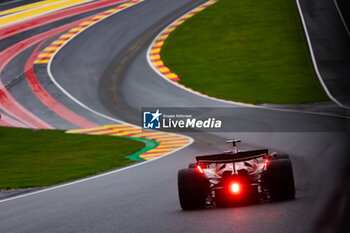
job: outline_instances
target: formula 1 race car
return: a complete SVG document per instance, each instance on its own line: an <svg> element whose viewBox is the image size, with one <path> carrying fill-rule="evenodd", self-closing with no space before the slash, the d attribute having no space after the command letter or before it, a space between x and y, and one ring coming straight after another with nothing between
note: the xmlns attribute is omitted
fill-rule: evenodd
<svg viewBox="0 0 350 233"><path fill-rule="evenodd" d="M285 200L294 199L295 195L295 189L293 173L291 161L288 155L276 153L268 154L268 149L245 151L238 151L236 144L239 140L230 140L226 142L234 144L232 150L219 154L199 156L196 157L196 163L191 163L187 169L181 169L178 173L178 191L181 208L185 210L204 208L210 206L220 207L237 204L246 203L258 203L264 200Z"/></svg>

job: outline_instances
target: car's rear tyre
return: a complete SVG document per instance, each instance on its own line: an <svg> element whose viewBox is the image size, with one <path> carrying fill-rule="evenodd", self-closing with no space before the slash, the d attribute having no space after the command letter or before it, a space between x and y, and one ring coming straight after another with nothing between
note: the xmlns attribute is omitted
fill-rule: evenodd
<svg viewBox="0 0 350 233"><path fill-rule="evenodd" d="M291 161L288 155L282 154L275 154L269 162L266 171L264 171L262 175L262 179L264 186L268 189L270 196L271 200L289 200L295 198L295 186L292 167Z"/></svg>
<svg viewBox="0 0 350 233"><path fill-rule="evenodd" d="M290 159L289 155L281 153L274 152L270 155L272 155L274 159L280 159L285 158L286 159Z"/></svg>
<svg viewBox="0 0 350 233"><path fill-rule="evenodd" d="M206 199L210 191L210 184L208 180L204 177L205 176L196 170L198 169L191 168L183 169L178 172L178 191L179 195L180 205L183 210L189 210L196 209L205 208L206 204Z"/></svg>

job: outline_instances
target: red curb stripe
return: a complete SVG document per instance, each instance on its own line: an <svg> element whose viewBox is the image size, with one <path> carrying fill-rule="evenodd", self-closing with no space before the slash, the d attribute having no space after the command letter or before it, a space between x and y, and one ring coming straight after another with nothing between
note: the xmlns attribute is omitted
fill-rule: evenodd
<svg viewBox="0 0 350 233"><path fill-rule="evenodd" d="M169 78L170 80L175 81L179 81L181 79L177 77L173 78Z"/></svg>
<svg viewBox="0 0 350 233"><path fill-rule="evenodd" d="M165 147L161 146L155 147L158 149L174 149L182 147L182 145L176 145L172 146L163 146Z"/></svg>
<svg viewBox="0 0 350 233"><path fill-rule="evenodd" d="M178 147L182 147L182 146L187 144L189 142L184 143L182 142L178 143L180 142L170 142L166 143L168 142L164 142L159 144L161 146L171 146L176 144L176 145L180 146ZM177 144L182 144L180 145Z"/></svg>
<svg viewBox="0 0 350 233"><path fill-rule="evenodd" d="M39 99L43 104L62 118L70 122L79 127L84 128L90 128L98 126L97 124L91 122L68 109L51 96L41 85L36 77L33 66L34 59L35 61L36 54L39 49L46 40L43 40L35 49L31 55L28 59L25 65L25 76L30 87L33 92Z"/></svg>
<svg viewBox="0 0 350 233"><path fill-rule="evenodd" d="M3 113L2 112L0 122L0 126L11 127L28 128L28 126L19 121L14 119Z"/></svg>
<svg viewBox="0 0 350 233"><path fill-rule="evenodd" d="M162 60L158 58L159 59L152 59L152 62L157 62L162 61Z"/></svg>
<svg viewBox="0 0 350 233"><path fill-rule="evenodd" d="M114 127L105 127L106 129L111 130L126 130L135 129L135 127L130 125L129 125L122 124L118 125Z"/></svg>
<svg viewBox="0 0 350 233"><path fill-rule="evenodd" d="M103 134L104 135L113 135L113 134L117 135L121 133L124 133L122 134L126 133L125 137L126 136L132 135L130 134L135 133L131 131L133 130L119 130L121 131L116 131ZM139 130L140 130L142 129L135 128L134 131Z"/></svg>
<svg viewBox="0 0 350 233"><path fill-rule="evenodd" d="M51 58L51 54L50 56L42 57L37 59L38 61L50 59Z"/></svg>
<svg viewBox="0 0 350 233"><path fill-rule="evenodd" d="M44 38L53 36L63 32L75 26L82 22L86 21L87 17L76 22L71 23L48 31L31 37L24 40L8 48L0 53L0 100L1 108L9 114L20 120L27 125L32 128L44 128L53 129L53 127L42 120L30 112L17 102L11 95L1 81L1 72L4 68L9 62L11 60L20 53Z"/></svg>
<svg viewBox="0 0 350 233"><path fill-rule="evenodd" d="M90 130L78 132L76 133L83 134L91 134L100 132L107 131L107 129L99 129L97 130Z"/></svg>
<svg viewBox="0 0 350 233"><path fill-rule="evenodd" d="M30 112L17 102L6 89L0 80L0 100L1 108L8 113L18 119L21 119L21 121L29 126L29 127L34 128L49 129L53 129L53 127L48 124Z"/></svg>
<svg viewBox="0 0 350 233"><path fill-rule="evenodd" d="M59 47L65 43L67 41L65 40L55 40L54 43L55 41L55 45L57 45ZM43 51L41 52L45 52L47 51Z"/></svg>
<svg viewBox="0 0 350 233"><path fill-rule="evenodd" d="M146 152L142 154L142 156L145 155L154 155L165 154L169 152L170 151L161 151L159 152Z"/></svg>
<svg viewBox="0 0 350 233"><path fill-rule="evenodd" d="M55 50L50 50L48 51L43 51L41 52L48 53L55 53L57 51Z"/></svg>
<svg viewBox="0 0 350 233"><path fill-rule="evenodd" d="M163 30L154 41L149 52L148 56L149 60L153 63L151 65L155 68L162 74L164 75L163 77L175 82L180 81L180 78L167 67L164 65L158 65L154 63L160 62L163 60L158 58L156 59L150 57L160 55L160 52L151 52L152 50L157 49L162 50L160 49L164 46L163 45L159 46L154 45L160 42L163 42L167 39L159 39L160 37L165 36L170 34L185 21L189 19L192 16L203 10L209 6L210 6L218 1L219 0L213 0L211 1L206 3L202 5L191 11L185 15L184 15L179 19L175 21ZM166 68L170 71L162 71L159 69L163 69ZM174 77L168 77L167 75L176 76Z"/></svg>
<svg viewBox="0 0 350 233"><path fill-rule="evenodd" d="M156 158L175 151L189 144L192 141L187 138L177 135L171 134L164 132L146 130L136 127L124 124L118 125L113 125L96 128L89 129L75 130L67 131L67 133L78 133L76 134L83 133L90 134L94 132L114 129L121 128L129 127L128 134L125 133L125 131L120 132L108 133L104 135L112 134L118 136L129 136L133 137L150 139L158 142L160 144L154 148L139 155L142 159L148 160ZM168 142L160 142L165 139L154 139L155 137L159 138L160 137L165 138L172 141ZM139 132L132 132L137 131Z"/></svg>
<svg viewBox="0 0 350 233"><path fill-rule="evenodd" d="M76 15L98 9L123 3L128 0L105 0L103 1L89 3L82 5L70 8L60 11L49 14L44 16L26 20L27 21L17 23L2 27L0 34L0 40L11 36L19 33L25 31L56 21Z"/></svg>
<svg viewBox="0 0 350 233"><path fill-rule="evenodd" d="M26 48L22 48L22 41L8 48L0 53L0 104L1 108L9 114L20 120L27 125L32 128L47 128L52 129L53 127L42 120L26 109L15 100L3 84L1 78L1 72L10 61L18 54Z"/></svg>
<svg viewBox="0 0 350 233"><path fill-rule="evenodd" d="M169 27L167 28L169 29L176 28L180 25L173 25Z"/></svg>
<svg viewBox="0 0 350 233"><path fill-rule="evenodd" d="M49 54L53 52L45 51L41 51L40 53L41 55L45 55L50 56Z"/></svg>
<svg viewBox="0 0 350 233"><path fill-rule="evenodd" d="M152 49L155 49L162 48L162 46L156 46L152 47Z"/></svg>
<svg viewBox="0 0 350 233"><path fill-rule="evenodd" d="M163 143L168 142L170 141L175 143L175 142L179 143L184 142L188 142L188 139L158 139L160 140L156 140L160 142L160 145L163 141Z"/></svg>

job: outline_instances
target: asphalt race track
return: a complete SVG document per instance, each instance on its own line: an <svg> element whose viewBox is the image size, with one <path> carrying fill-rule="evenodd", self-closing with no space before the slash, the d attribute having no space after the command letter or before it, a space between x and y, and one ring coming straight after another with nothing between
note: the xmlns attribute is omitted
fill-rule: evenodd
<svg viewBox="0 0 350 233"><path fill-rule="evenodd" d="M350 38L334 3L335 1L326 0L316 1L310 1L300 0L300 6L304 13L304 17L307 23L308 32L311 42L318 68L323 80L332 94L340 104L349 108L350 104L350 81L348 77L349 72L348 68L350 64Z"/></svg>
<svg viewBox="0 0 350 233"><path fill-rule="evenodd" d="M189 147L159 159L103 176L25 196L7 200L0 200L0 232L272 232L335 232L336 227L344 227L345 219L338 218L339 209L338 202L331 199L336 195L343 201L347 186L342 187L349 154L348 142L349 120L343 117L301 112L245 107L204 98L184 90L159 77L148 64L146 56L147 49L154 38L164 27L189 10L205 2L201 0L147 0L111 16L85 30L66 45L56 54L51 64L35 66L35 72L40 83L48 93L64 106L96 125L117 124L120 120L140 125L141 107L225 107L231 110L221 116L228 126L235 128L235 132L184 133L196 140ZM242 138L241 150L263 147L290 154L292 160L296 185L296 199L291 201L218 209L209 209L194 211L181 211L177 195L177 171L193 161L195 155L213 153L227 149L224 140L232 138ZM78 128L75 123L61 117L52 109L44 105L31 90L23 74L23 68L35 49L45 47L57 37L58 33L39 46L39 41L21 52L6 65L1 74L1 80L13 97L24 107L54 128L67 129ZM50 26L59 27L92 14L87 12L82 16L68 19ZM24 35L28 38L48 30L42 27L32 29ZM19 39L14 36L0 42L3 50ZM57 83L72 96L74 100L62 92L49 78L48 69Z"/></svg>

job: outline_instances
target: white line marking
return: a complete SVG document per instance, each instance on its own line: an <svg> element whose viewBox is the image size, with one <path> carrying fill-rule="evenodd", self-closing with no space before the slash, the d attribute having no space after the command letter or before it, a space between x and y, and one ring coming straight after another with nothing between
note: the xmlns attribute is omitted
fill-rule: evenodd
<svg viewBox="0 0 350 233"><path fill-rule="evenodd" d="M106 115L94 110L78 100L61 86L55 79L51 71L51 66L55 56L61 51L61 49L65 47L68 43L79 35L87 29L96 24L112 16L113 15L129 8L143 2L143 0L130 6L128 6L119 11L113 13L95 22L77 33L72 37L66 41L63 45L58 48L51 57L49 62L47 66L47 71L50 78L53 83L67 96L79 105L89 111L99 116L104 118L118 123L122 123L131 125L131 124L121 121Z"/></svg>
<svg viewBox="0 0 350 233"><path fill-rule="evenodd" d="M25 197L53 190L60 188L87 181L113 174L132 168L140 166L157 160L172 154L192 144L195 141L191 137L174 133L170 133L172 134L187 138L190 142L188 144L162 156L133 165L108 172L87 178L82 179L64 184L29 193L5 199L0 200L0 204L1 203ZM260 106L256 106L246 105L241 103L237 103L233 101L229 101L215 98L214 97L206 96L202 94L188 89L181 85L169 80L165 77L157 70L152 66L148 56L150 48L156 39L161 33L159 33L150 46L147 52L147 60L151 68L162 77L173 84L185 90L197 95L210 99L226 103L251 107L267 109L272 110L285 111L306 113L329 116L342 117L342 116L333 115L329 114L324 114L309 112L291 110L277 109L272 109ZM113 121L138 127L138 126L107 116L92 109L88 107L79 101L71 95L63 88L58 84L52 75L50 68L52 61L54 57L62 47L63 47L71 40L76 36L86 29L84 29L69 40L61 47L54 53L47 67L50 78L60 90L75 102L84 108L100 116ZM103 19L110 17L108 16ZM91 26L95 24L94 22ZM129 8L128 7L122 10ZM139 3L133 4L135 5ZM97 23L101 21L95 22ZM350 119L346 117L344 118Z"/></svg>
<svg viewBox="0 0 350 233"><path fill-rule="evenodd" d="M341 11L337 2L337 0L334 0L334 3L338 12L339 15L343 23L348 36L350 37L350 32L347 24L346 23L342 13L341 12Z"/></svg>
<svg viewBox="0 0 350 233"><path fill-rule="evenodd" d="M193 139L189 137L181 135L180 136L188 138L191 141L186 146L182 147L170 152L170 153L164 155L153 159L142 162L126 167L111 171L97 175L91 177L85 178L71 182L56 186L49 188L44 189L17 196L16 196L2 200L0 200L0 204L1 203L21 198L41 193L57 189L76 184L91 180L102 177L120 172L121 172L128 169L137 167L157 160L170 155L192 144L193 143Z"/></svg>
<svg viewBox="0 0 350 233"><path fill-rule="evenodd" d="M190 89L178 83L171 80L162 74L157 68L153 66L149 55L153 45L159 36L173 24L183 17L195 9L193 9L192 9L178 18L166 27L160 32L158 34L154 39L148 48L146 56L149 65L157 74L168 82L186 91L201 97L212 100L224 103L240 106L248 107L253 108L264 109L273 111L277 111L292 112L309 114L326 116L343 118L350 119L350 117L329 113L322 113L306 111L290 109L282 109L270 107L260 106L238 102L227 100L225 100L205 95L199 92ZM328 90L325 86L322 79L319 75L313 54L312 49L311 50L312 56L315 67L318 74L318 77L321 82L323 87L328 95ZM343 106L336 100L333 97L329 96L336 104L344 108L348 108L345 106ZM211 1L210 0L195 8L196 9L199 8Z"/></svg>
<svg viewBox="0 0 350 233"><path fill-rule="evenodd" d="M25 194L5 199L0 201L1 203L33 195L41 193L72 185L80 183L98 178L109 175L117 173L125 170L143 165L154 161L170 155L192 144L194 140L191 137L174 133L170 133L168 134L177 135L189 139L189 143L175 150L156 158L142 162L126 167L94 176L78 180L60 185ZM111 117L107 116L92 109L82 103L74 97L61 86L57 82L54 78L51 72L51 65L52 61L57 53L67 44L74 38L79 34L85 30L85 29L76 34L75 36L70 39L53 54L47 67L47 71L51 79L58 88L71 99L78 104L89 111L100 116L109 120L111 120L120 124L125 124L140 128L140 127ZM115 13L110 15L95 23L86 28L88 28L97 23L109 17ZM127 7L121 10L126 9L140 3L144 1L135 4ZM118 11L117 13L121 11Z"/></svg>
<svg viewBox="0 0 350 233"><path fill-rule="evenodd" d="M330 92L325 84L319 71L318 68L314 54L312 47L312 44L309 36L308 31L303 14L300 4L299 0L296 0L297 6L302 23L307 41L309 50L312 60L317 76L322 86L329 98L337 104L337 105L346 109L350 109L350 107L344 105L334 98Z"/></svg>

